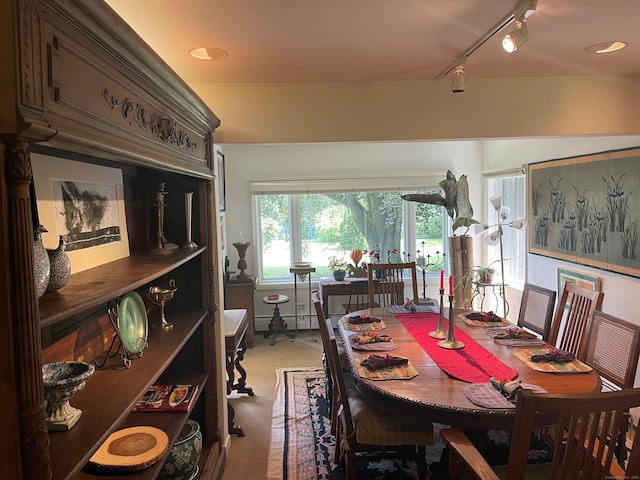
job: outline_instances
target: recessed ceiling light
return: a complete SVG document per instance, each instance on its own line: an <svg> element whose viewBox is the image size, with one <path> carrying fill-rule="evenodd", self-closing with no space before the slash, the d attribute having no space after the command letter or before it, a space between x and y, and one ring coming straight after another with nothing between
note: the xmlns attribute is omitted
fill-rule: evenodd
<svg viewBox="0 0 640 480"><path fill-rule="evenodd" d="M228 52L218 48L212 47L202 47L198 48L190 49L189 53L192 57L203 60L220 60L225 58L228 56Z"/></svg>
<svg viewBox="0 0 640 480"><path fill-rule="evenodd" d="M595 53L597 54L614 52L622 49L627 46L627 42L616 41L611 42L606 42L600 43L587 47L585 50L590 53Z"/></svg>

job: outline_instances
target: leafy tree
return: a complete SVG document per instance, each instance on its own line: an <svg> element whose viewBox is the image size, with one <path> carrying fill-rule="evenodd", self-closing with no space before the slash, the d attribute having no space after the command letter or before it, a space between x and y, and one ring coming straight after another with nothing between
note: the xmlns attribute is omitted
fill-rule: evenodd
<svg viewBox="0 0 640 480"><path fill-rule="evenodd" d="M381 254L386 261L386 250L391 250L395 248L399 251L402 228L402 201L400 195L395 192L366 192L362 193L348 193L324 194L328 197L349 209L353 223L360 234L364 238L369 249L381 250ZM397 252L391 259L391 261L400 259Z"/></svg>

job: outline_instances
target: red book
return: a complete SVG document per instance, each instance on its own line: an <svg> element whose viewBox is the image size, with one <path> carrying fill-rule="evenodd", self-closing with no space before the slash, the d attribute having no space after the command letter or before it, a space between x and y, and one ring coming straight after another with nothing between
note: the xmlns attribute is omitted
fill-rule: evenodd
<svg viewBox="0 0 640 480"><path fill-rule="evenodd" d="M136 404L133 409L134 412L145 412L156 411L160 412L171 411L179 411L181 412L188 411L195 398L198 387L197 385L155 385L150 388Z"/></svg>

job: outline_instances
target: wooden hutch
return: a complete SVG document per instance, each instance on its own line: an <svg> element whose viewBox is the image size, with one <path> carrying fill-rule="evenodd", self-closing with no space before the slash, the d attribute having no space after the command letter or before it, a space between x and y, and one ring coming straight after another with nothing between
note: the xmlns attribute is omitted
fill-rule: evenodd
<svg viewBox="0 0 640 480"><path fill-rule="evenodd" d="M88 460L112 432L132 425L151 425L165 430L172 445L188 418L198 421L203 432L203 451L199 461L200 478L218 478L224 462L223 437L224 368L219 309L217 220L212 136L220 121L203 102L102 0L8 0L0 4L0 164L0 274L0 365L0 391L3 397L0 422L4 427L0 440L0 478L25 479L100 479L86 468ZM31 156L35 153L121 170L130 255L74 274L64 289L36 297L33 252L34 225L38 222ZM178 289L166 312L175 326L171 331L149 329L148 346L126 369L117 355L94 373L70 403L84 412L76 425L66 432L47 432L42 363L65 360L102 361L116 332L107 316L107 308L128 292L137 291L145 300L150 323L158 320L158 308L147 301L145 293L151 285L165 284L174 278ZM201 391L191 411L183 414L130 413L135 402L154 383L198 383ZM154 205L159 184L164 183L168 192L164 223L165 236L179 245L186 239L184 193L193 192L192 238L199 247L177 250L167 255L147 254L154 241ZM158 476L163 460L125 478L152 479Z"/></svg>

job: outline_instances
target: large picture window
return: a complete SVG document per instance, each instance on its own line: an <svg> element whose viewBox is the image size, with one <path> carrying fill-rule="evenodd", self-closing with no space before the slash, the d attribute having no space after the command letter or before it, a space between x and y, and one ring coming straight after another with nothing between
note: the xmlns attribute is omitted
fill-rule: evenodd
<svg viewBox="0 0 640 480"><path fill-rule="evenodd" d="M323 181L317 192L295 192L299 185L293 180L287 193L261 191L257 185L253 185L258 238L259 274L261 283L283 283L293 281L289 269L292 262L307 261L314 263L318 276L330 276L333 270L329 268L330 259L336 258L354 266L350 256L352 250L357 249L363 252L362 262L370 262L373 256L378 255L381 262L418 261L425 256L443 252L447 242L443 236L448 218L444 209L439 206L402 201L401 195L409 192L398 188L392 190L376 189L357 191L340 191L339 179L333 187ZM266 188L266 190L288 190L285 181L277 188ZM427 193L425 189L415 189L410 192ZM442 267L434 267L435 272Z"/></svg>

